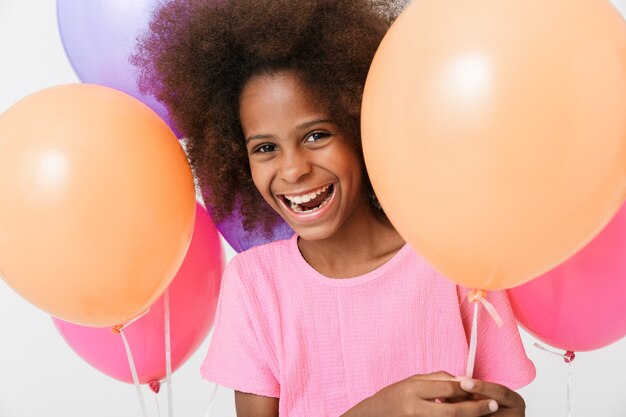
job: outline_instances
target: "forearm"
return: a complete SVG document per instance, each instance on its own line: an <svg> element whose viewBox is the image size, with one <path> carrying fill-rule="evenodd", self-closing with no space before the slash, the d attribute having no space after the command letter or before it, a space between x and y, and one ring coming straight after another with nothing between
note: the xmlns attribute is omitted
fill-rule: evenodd
<svg viewBox="0 0 626 417"><path fill-rule="evenodd" d="M351 408L341 415L340 417L373 417L376 415L373 410L371 406L372 406L370 398L367 398L362 401Z"/></svg>
<svg viewBox="0 0 626 417"><path fill-rule="evenodd" d="M263 396L235 391L235 401L237 417L278 417L279 413L279 399L277 398Z"/></svg>

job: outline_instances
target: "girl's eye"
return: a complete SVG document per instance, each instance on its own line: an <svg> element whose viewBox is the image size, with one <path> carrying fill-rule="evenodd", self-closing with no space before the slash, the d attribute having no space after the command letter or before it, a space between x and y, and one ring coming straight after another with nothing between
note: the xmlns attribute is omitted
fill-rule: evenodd
<svg viewBox="0 0 626 417"><path fill-rule="evenodd" d="M255 149L254 152L255 153L265 153L272 152L276 150L276 146L272 144L263 144Z"/></svg>
<svg viewBox="0 0 626 417"><path fill-rule="evenodd" d="M330 134L325 132L313 132L306 138L306 142L315 142L319 140L323 139L329 136L330 136Z"/></svg>

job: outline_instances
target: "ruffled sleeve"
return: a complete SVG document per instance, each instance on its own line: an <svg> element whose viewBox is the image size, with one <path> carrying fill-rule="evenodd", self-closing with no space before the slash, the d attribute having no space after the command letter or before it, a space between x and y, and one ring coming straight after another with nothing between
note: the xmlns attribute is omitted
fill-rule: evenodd
<svg viewBox="0 0 626 417"><path fill-rule="evenodd" d="M238 391L271 397L279 397L280 388L276 375L276 371L271 364L270 358L271 354L258 312L252 311L254 304L250 302L250 298L245 289L240 272L237 267L237 256L231 262L224 273L216 317L216 321L208 353L201 367L201 375L206 379Z"/></svg>
<svg viewBox="0 0 626 417"><path fill-rule="evenodd" d="M486 298L495 308L503 320L503 326L499 328L493 319L482 307L479 313L477 350L474 374L474 378L497 383L504 385L511 389L518 389L532 382L536 373L534 365L527 357L507 295L505 291L489 291ZM468 289L457 287L458 291L461 314L467 338L469 342L474 309L473 304L467 300Z"/></svg>

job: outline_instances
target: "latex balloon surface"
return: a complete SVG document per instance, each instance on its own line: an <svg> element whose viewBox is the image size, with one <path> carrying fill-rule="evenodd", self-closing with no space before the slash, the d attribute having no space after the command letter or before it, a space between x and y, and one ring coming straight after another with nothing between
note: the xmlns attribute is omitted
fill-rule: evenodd
<svg viewBox="0 0 626 417"><path fill-rule="evenodd" d="M446 277L469 288L506 289L528 281L565 260L592 239L613 216L623 200L626 183L626 23L607 1L583 0L566 3L554 0L422 0L413 2L391 28L377 52L366 83L362 116L363 149L368 172L378 197L389 218L406 240Z"/></svg>
<svg viewBox="0 0 626 417"><path fill-rule="evenodd" d="M74 323L92 326L110 326L127 322L141 313L158 298L174 277L184 258L193 232L195 205L194 183L186 157L173 133L157 114L136 99L111 88L84 84L55 87L40 91L21 100L0 116L0 270L7 283L28 301L52 315Z"/></svg>
<svg viewBox="0 0 626 417"><path fill-rule="evenodd" d="M217 231L204 208L198 204L194 233L188 252L180 269L169 287L169 316L172 369L173 373L196 351L208 334L214 322L223 266L223 256ZM109 328L93 328L73 324L57 319L53 319L57 328L65 340L78 355L94 367L104 373L123 382L132 383L132 376L123 342L120 335L113 333ZM163 294L150 308L148 312L123 330L128 341L140 383L148 383L161 380L166 376L165 359L165 302Z"/></svg>
<svg viewBox="0 0 626 417"><path fill-rule="evenodd" d="M174 130L174 125L165 106L153 96L140 92L137 84L138 70L130 63L130 57L135 50L137 41L141 35L148 30L151 15L163 1L157 0L136 0L128 1L106 0L57 0L57 14L59 31L68 59L81 81L111 87L131 95L151 107Z"/></svg>
<svg viewBox="0 0 626 417"><path fill-rule="evenodd" d="M598 349L617 341L626 335L626 246L626 207L622 207L618 213L601 233L579 252L565 262L543 275L521 286L508 290L509 298L518 322L531 333L544 342L561 349L572 351L585 351Z"/></svg>

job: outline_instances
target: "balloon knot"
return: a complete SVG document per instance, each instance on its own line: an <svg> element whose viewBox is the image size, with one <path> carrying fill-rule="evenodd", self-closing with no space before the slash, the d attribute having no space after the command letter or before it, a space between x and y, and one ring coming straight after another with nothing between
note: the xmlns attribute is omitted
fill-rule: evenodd
<svg viewBox="0 0 626 417"><path fill-rule="evenodd" d="M487 295L487 291L474 289L475 290L471 290L468 294L468 298L470 302L475 303L473 302L478 302L482 299L486 299Z"/></svg>
<svg viewBox="0 0 626 417"><path fill-rule="evenodd" d="M152 380L154 381L150 381L148 384L150 388L154 393L158 394L160 390L161 384L158 380Z"/></svg>
<svg viewBox="0 0 626 417"><path fill-rule="evenodd" d="M121 334L121 331L123 327L123 325L116 325L111 328L112 333L117 334L117 335Z"/></svg>
<svg viewBox="0 0 626 417"><path fill-rule="evenodd" d="M572 351L567 351L563 356L566 363L572 363L575 358L575 353Z"/></svg>

